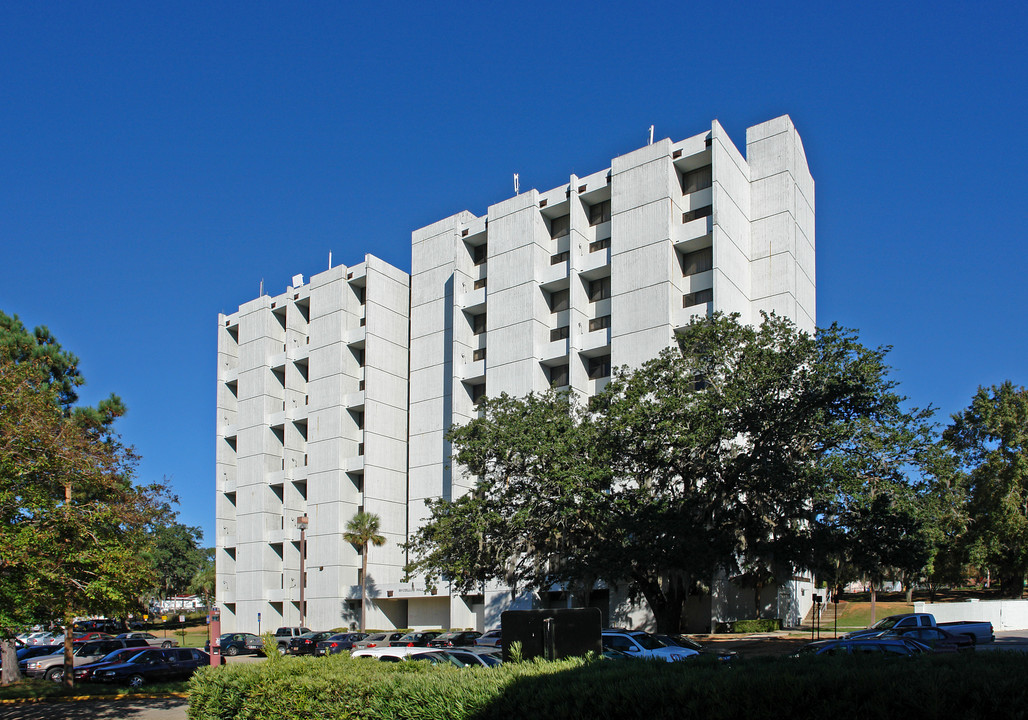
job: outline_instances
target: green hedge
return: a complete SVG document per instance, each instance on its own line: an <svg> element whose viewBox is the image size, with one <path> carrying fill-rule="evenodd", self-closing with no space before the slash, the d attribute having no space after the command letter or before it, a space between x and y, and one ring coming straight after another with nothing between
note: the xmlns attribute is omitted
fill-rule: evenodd
<svg viewBox="0 0 1028 720"><path fill-rule="evenodd" d="M376 720L544 720L572 720L615 717L619 720L656 720L693 717L705 720L849 717L871 720L931 718L987 719L1022 718L1028 713L1028 654L991 651L966 654L917 658L833 657L762 659L722 663L706 658L680 663L592 660L508 664L500 668L462 669L418 663L388 663L339 655L322 658L284 658L281 662L240 664L204 669L192 679L189 717L193 720L281 720L350 718Z"/></svg>
<svg viewBox="0 0 1028 720"><path fill-rule="evenodd" d="M741 620L730 623L730 632L735 633L750 633L769 632L781 629L781 619L771 618L769 619L759 619Z"/></svg>

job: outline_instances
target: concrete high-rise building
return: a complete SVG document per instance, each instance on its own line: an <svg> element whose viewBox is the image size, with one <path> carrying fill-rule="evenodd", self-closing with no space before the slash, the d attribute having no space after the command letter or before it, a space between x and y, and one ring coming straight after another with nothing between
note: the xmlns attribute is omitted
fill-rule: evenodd
<svg viewBox="0 0 1028 720"><path fill-rule="evenodd" d="M613 159L609 167L542 193L532 189L491 206L483 217L465 211L413 232L409 311L409 421L405 434L389 436L408 445L407 466L388 468L405 476L405 495L390 494L390 511L402 506L406 518L390 525L399 536L425 522L427 499L460 497L473 481L451 465L445 430L476 417L475 402L482 394L522 395L557 385L589 397L604 387L614 366L639 366L673 343L676 331L696 315L719 311L739 313L744 322L759 322L761 311L778 313L810 332L815 325L814 188L801 141L789 117L784 116L747 129L745 157L716 120L709 130L677 142L665 139ZM415 627L496 626L502 609L548 604L547 594L524 596L512 604L507 588L490 587L475 595L450 597L446 589L399 582L399 552L374 548L374 609L370 624ZM283 573L283 559L266 535L251 540L273 569L258 564L219 563L219 590L234 574L237 615L244 598L262 592ZM767 603L786 619L804 613L810 601L809 580L797 580L769 591ZM701 628L740 608L726 582L720 580L704 606L690 609ZM640 623L645 618L622 597L606 597L608 620ZM358 496L340 482L343 498L321 500L325 512L353 512ZM251 313L265 310L272 299L262 298L242 307L235 320L222 318L222 337ZM337 543L335 575L350 577L359 560ZM348 518L343 516L316 532L326 547ZM310 387L311 403L346 407L346 398L323 398ZM321 589L326 601L346 584L326 582ZM288 580L283 582L278 608L293 601ZM247 428L258 435L270 426L267 414ZM260 517L271 533L278 516L261 509ZM325 329L343 334L334 341L347 345L343 324ZM339 607L360 595L344 594L334 600ZM242 446L230 450L241 471ZM373 489L370 470L366 472L365 494ZM321 565L311 551L308 566ZM226 555L219 535L219 561ZM308 571L311 585L318 573Z"/></svg>
<svg viewBox="0 0 1028 720"><path fill-rule="evenodd" d="M235 314L219 316L218 355L217 538L217 597L225 629L256 631L260 613L262 630L300 623L301 526L306 524L305 624L321 629L345 625L359 616L360 551L342 539L346 523L361 508L379 516L386 543L369 558L369 576L382 584L399 582L404 559L400 547L406 536L409 275L369 255L359 266L336 266L311 278L306 285L298 274L284 293L273 297L264 295L241 306ZM372 618L375 625L404 624L406 617Z"/></svg>

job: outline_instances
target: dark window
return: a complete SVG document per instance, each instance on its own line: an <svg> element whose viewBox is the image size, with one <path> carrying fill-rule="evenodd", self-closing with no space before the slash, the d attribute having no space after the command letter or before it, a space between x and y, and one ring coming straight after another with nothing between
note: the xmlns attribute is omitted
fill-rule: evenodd
<svg viewBox="0 0 1028 720"><path fill-rule="evenodd" d="M483 279L476 280L473 287L475 291L482 288L485 288L487 283L486 278L481 278Z"/></svg>
<svg viewBox="0 0 1028 720"><path fill-rule="evenodd" d="M484 383L483 383L470 386L470 391L471 399L474 404L478 404L485 396L486 392L486 388Z"/></svg>
<svg viewBox="0 0 1028 720"><path fill-rule="evenodd" d="M687 276L707 271L712 269L712 248L706 248L681 255L681 260L683 275Z"/></svg>
<svg viewBox="0 0 1028 720"><path fill-rule="evenodd" d="M708 165L682 174L682 188L683 194L687 194L711 187L712 183L712 167Z"/></svg>
<svg viewBox="0 0 1028 720"><path fill-rule="evenodd" d="M610 355L607 355L589 359L588 374L590 379L597 379L609 376L611 370Z"/></svg>
<svg viewBox="0 0 1028 720"><path fill-rule="evenodd" d="M483 245L474 246L471 251L474 265L478 266L484 264L487 260L487 244L481 244Z"/></svg>
<svg viewBox="0 0 1028 720"><path fill-rule="evenodd" d="M550 330L550 341L553 342L570 337L569 336L569 326L563 326Z"/></svg>
<svg viewBox="0 0 1028 720"><path fill-rule="evenodd" d="M610 247L610 239L609 237L590 243L589 248L590 253L596 252Z"/></svg>
<svg viewBox="0 0 1028 720"><path fill-rule="evenodd" d="M570 255L569 251L565 251L551 255L551 265L555 265L569 260Z"/></svg>
<svg viewBox="0 0 1028 720"><path fill-rule="evenodd" d="M476 315L472 316L471 322L473 334L478 335L484 333L486 330L486 313Z"/></svg>
<svg viewBox="0 0 1028 720"><path fill-rule="evenodd" d="M589 220L591 227L611 220L611 201L607 200L589 207Z"/></svg>
<svg viewBox="0 0 1028 720"><path fill-rule="evenodd" d="M610 328L611 315L606 315L590 320L589 325L589 333L601 329Z"/></svg>
<svg viewBox="0 0 1028 720"><path fill-rule="evenodd" d="M474 350L473 355L473 361L477 362L486 358L486 349L484 348Z"/></svg>
<svg viewBox="0 0 1028 720"><path fill-rule="evenodd" d="M712 213L712 205L708 205L688 212L683 213L683 223L687 223L698 219L710 216Z"/></svg>
<svg viewBox="0 0 1028 720"><path fill-rule="evenodd" d="M590 303L609 298L611 294L611 281L609 276L590 281L588 293Z"/></svg>
<svg viewBox="0 0 1028 720"><path fill-rule="evenodd" d="M713 301L713 293L712 289L706 289L683 295L683 307L689 307Z"/></svg>
<svg viewBox="0 0 1028 720"><path fill-rule="evenodd" d="M550 295L550 308L552 313L563 311L569 309L569 290L565 289L552 292Z"/></svg>
<svg viewBox="0 0 1028 720"><path fill-rule="evenodd" d="M570 230L570 215L566 215L552 219L550 222L550 232L551 238L555 239L563 236L569 234Z"/></svg>
<svg viewBox="0 0 1028 720"><path fill-rule="evenodd" d="M548 369L549 380L551 387L563 387L569 385L569 365L565 364L561 365L553 366Z"/></svg>

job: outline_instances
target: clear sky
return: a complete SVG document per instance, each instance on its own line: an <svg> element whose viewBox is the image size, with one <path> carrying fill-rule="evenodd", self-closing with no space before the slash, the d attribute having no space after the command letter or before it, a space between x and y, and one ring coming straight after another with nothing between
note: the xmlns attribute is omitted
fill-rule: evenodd
<svg viewBox="0 0 1028 720"><path fill-rule="evenodd" d="M608 166L610 158L644 145L652 123L657 138L681 139L705 131L716 117L743 148L746 127L788 112L802 136L817 190L817 312L819 326L836 322L858 329L865 344L889 344L896 377L913 404L938 406L940 421L966 406L978 385L1026 381L1026 135L1028 112L1028 17L1024 3L814 3L565 2L555 3L18 2L7 0L0 9L0 310L51 328L63 345L81 357L87 403L118 392L130 408L119 429L142 456L140 481L168 479L181 498L182 521L202 527L214 544L216 317L257 296L262 278L270 295L282 292L294 274L312 275L333 263L356 264L368 252L409 271L411 231L466 208L477 215L512 194L512 172L520 173L521 187L545 190Z"/></svg>

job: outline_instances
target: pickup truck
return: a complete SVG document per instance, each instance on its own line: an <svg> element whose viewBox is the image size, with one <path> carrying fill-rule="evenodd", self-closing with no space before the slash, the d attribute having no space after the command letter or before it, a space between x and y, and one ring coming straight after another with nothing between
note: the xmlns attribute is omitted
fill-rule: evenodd
<svg viewBox="0 0 1028 720"><path fill-rule="evenodd" d="M285 655L288 651L291 640L304 634L312 631L305 627L294 627L280 627L274 633L277 649L280 655Z"/></svg>
<svg viewBox="0 0 1028 720"><path fill-rule="evenodd" d="M934 615L927 613L909 613L904 614L888 616L866 629L849 633L844 637L852 639L874 637L889 631L911 628L928 627L939 627L953 634L965 635L971 638L975 644L995 641L994 629L991 622L960 621L956 622L936 623Z"/></svg>

